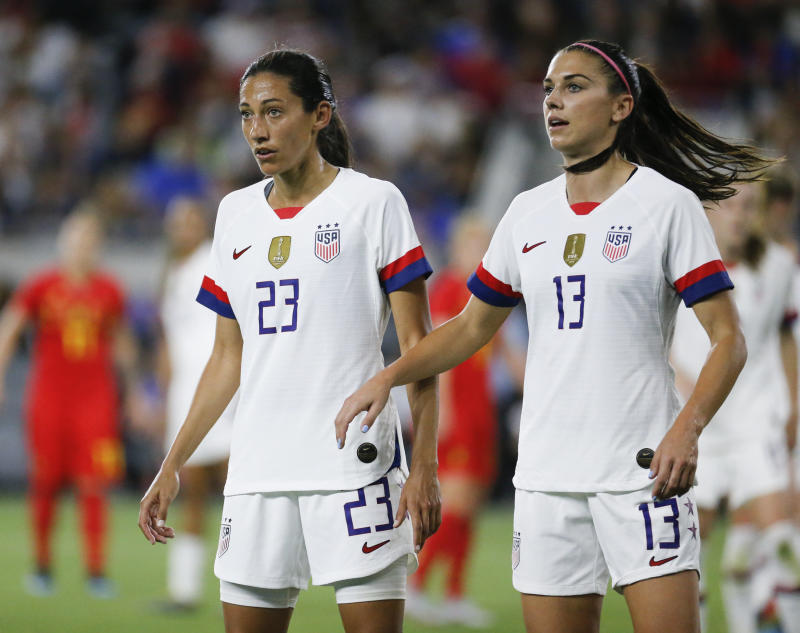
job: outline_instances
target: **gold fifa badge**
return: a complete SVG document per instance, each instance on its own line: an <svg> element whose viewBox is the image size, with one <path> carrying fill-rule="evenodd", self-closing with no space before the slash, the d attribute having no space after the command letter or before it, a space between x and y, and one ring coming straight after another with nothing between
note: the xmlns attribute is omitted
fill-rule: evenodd
<svg viewBox="0 0 800 633"><path fill-rule="evenodd" d="M584 251L586 234L572 234L567 237L564 249L563 258L566 264L571 267L575 265L580 259Z"/></svg>
<svg viewBox="0 0 800 633"><path fill-rule="evenodd" d="M279 236L273 238L268 251L268 260L271 265L277 269L284 265L287 262L290 255L291 243L291 236Z"/></svg>

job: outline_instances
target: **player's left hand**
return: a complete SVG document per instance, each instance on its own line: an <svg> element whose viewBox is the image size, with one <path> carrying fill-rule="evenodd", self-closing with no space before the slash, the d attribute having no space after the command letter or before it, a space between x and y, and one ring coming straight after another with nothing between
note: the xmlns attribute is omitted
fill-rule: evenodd
<svg viewBox="0 0 800 633"><path fill-rule="evenodd" d="M426 539L435 533L441 523L441 493L435 464L427 465L416 465L412 463L411 473L402 490L395 519L394 528L399 527L408 516L412 522L415 553L420 551Z"/></svg>
<svg viewBox="0 0 800 633"><path fill-rule="evenodd" d="M652 490L654 499L664 499L686 493L693 484L697 467L698 449L698 432L693 424L689 421L679 417L662 440L655 452L651 465L650 477L655 479Z"/></svg>

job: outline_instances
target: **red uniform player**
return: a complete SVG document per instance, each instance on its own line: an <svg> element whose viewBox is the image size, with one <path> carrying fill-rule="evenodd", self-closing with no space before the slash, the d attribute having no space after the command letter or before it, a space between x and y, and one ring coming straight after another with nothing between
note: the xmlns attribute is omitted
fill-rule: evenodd
<svg viewBox="0 0 800 633"><path fill-rule="evenodd" d="M119 284L110 276L94 270L102 233L98 221L88 213L75 213L65 221L59 239L63 265L34 276L17 291L0 321L0 401L7 363L26 324L34 326L35 341L25 409L30 457L30 494L37 572L28 578L27 587L33 594L47 594L52 591L50 543L57 495L64 486L71 483L76 487L80 504L90 591L100 597L107 597L113 591L105 576L104 538L106 529L106 488L121 475L123 462L118 426L118 392L113 367L113 352L122 319L124 300Z"/></svg>
<svg viewBox="0 0 800 633"><path fill-rule="evenodd" d="M470 548L474 520L496 477L497 463L497 418L491 389L489 372L494 343L490 342L482 350L441 376L439 383L440 404L438 456L443 508L442 524L420 553L420 568L410 579L406 609L408 614L424 622L435 624L457 623L483 627L491 624L492 616L464 598L464 572ZM489 243L489 230L475 218L465 218L458 221L450 240L450 266L433 277L430 293L431 314L435 325L443 323L460 313L471 296L466 280ZM446 602L437 609L421 593L431 567L440 562L446 565Z"/></svg>

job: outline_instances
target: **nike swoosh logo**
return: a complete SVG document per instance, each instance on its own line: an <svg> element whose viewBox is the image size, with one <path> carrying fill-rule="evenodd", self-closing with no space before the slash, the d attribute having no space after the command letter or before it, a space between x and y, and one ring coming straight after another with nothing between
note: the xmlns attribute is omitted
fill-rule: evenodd
<svg viewBox="0 0 800 633"><path fill-rule="evenodd" d="M546 243L546 241L542 241L530 246L528 246L527 241L525 244L522 249L522 254L526 253L535 248L545 243Z"/></svg>
<svg viewBox="0 0 800 633"><path fill-rule="evenodd" d="M386 540L372 546L368 546L366 541L362 547L362 551L364 554L368 554L376 550L390 542L390 540Z"/></svg>
<svg viewBox="0 0 800 633"><path fill-rule="evenodd" d="M251 245L238 252L236 250L234 247L233 255L233 259L236 260L248 250L253 246Z"/></svg>
<svg viewBox="0 0 800 633"><path fill-rule="evenodd" d="M660 566L679 557L676 555L660 560L656 561L652 555L649 562L650 567Z"/></svg>

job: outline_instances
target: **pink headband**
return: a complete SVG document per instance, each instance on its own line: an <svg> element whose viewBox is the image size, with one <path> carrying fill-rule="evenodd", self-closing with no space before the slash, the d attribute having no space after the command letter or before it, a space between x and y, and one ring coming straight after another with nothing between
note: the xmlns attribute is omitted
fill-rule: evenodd
<svg viewBox="0 0 800 633"><path fill-rule="evenodd" d="M628 82L620 68L609 56L600 49L592 45L581 42L577 42L571 45L574 46L581 46L590 49L598 54L616 71L622 80L627 90L629 95L633 96Z"/></svg>

